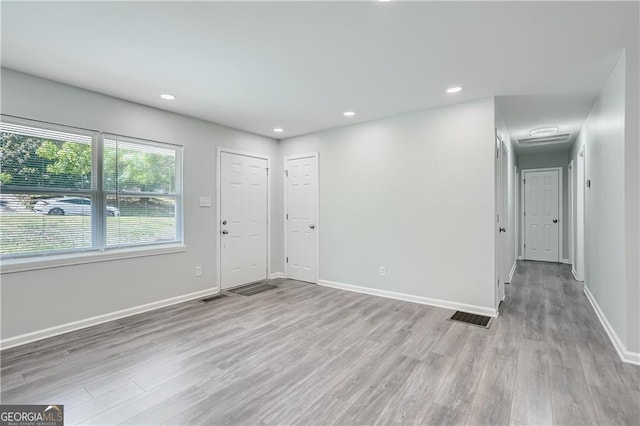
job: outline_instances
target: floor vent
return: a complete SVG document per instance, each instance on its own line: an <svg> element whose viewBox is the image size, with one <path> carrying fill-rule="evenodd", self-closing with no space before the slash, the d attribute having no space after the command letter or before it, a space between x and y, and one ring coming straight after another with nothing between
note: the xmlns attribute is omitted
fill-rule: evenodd
<svg viewBox="0 0 640 426"><path fill-rule="evenodd" d="M199 300L202 302L206 303L224 298L228 297L227 296L223 294L219 294L217 295L212 296Z"/></svg>
<svg viewBox="0 0 640 426"><path fill-rule="evenodd" d="M229 290L231 292L242 295L246 296L250 296L256 294L272 289L277 288L276 285L269 284L265 282L259 282L255 283L242 286Z"/></svg>
<svg viewBox="0 0 640 426"><path fill-rule="evenodd" d="M449 320L452 320L462 322L481 327L485 328L489 328L490 324L491 317L473 314L460 311L456 311Z"/></svg>

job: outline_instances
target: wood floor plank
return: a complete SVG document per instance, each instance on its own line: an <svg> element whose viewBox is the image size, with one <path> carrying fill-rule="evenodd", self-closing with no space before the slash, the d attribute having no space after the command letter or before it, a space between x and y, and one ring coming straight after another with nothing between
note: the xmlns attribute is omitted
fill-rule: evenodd
<svg viewBox="0 0 640 426"><path fill-rule="evenodd" d="M450 325L431 350L433 352L442 355L453 357L455 358L460 352L461 347L465 344L470 332L469 325L455 322L451 322Z"/></svg>
<svg viewBox="0 0 640 426"><path fill-rule="evenodd" d="M340 424L347 424L370 425L375 424L378 420L388 408L403 399L404 393L406 391L405 384L414 373L421 362L401 355L398 358L394 359L389 363L390 369L379 370L377 375L372 378L366 392L361 393L359 398L354 401L349 408L337 421Z"/></svg>
<svg viewBox="0 0 640 426"><path fill-rule="evenodd" d="M435 397L445 380L455 360L449 357L433 353L426 353L411 374L396 393L390 396L390 402L379 414L376 424L383 425L393 424L398 425L414 423L426 416L430 403Z"/></svg>
<svg viewBox="0 0 640 426"><path fill-rule="evenodd" d="M436 403L432 403L428 407L424 416L419 422L419 424L426 425L440 425L444 426L453 425L459 425L463 424L466 414L466 403L455 407L444 406Z"/></svg>
<svg viewBox="0 0 640 426"><path fill-rule="evenodd" d="M551 365L551 391L554 423L562 425L579 425L598 424L597 419L592 402L583 373L581 369L572 369L555 365Z"/></svg>
<svg viewBox="0 0 640 426"><path fill-rule="evenodd" d="M300 410L300 414L289 423L272 423L268 422L269 425L280 425L284 424L303 425L323 424L324 425L337 425L337 422L343 415L350 406L344 402L337 399L329 394L325 394L313 404L308 407L302 407Z"/></svg>
<svg viewBox="0 0 640 426"><path fill-rule="evenodd" d="M596 364L591 358L581 358L579 363L583 369L586 387L591 398L599 424L640 424L640 399L634 399L633 394L629 392L617 372L613 361L604 361Z"/></svg>
<svg viewBox="0 0 640 426"><path fill-rule="evenodd" d="M475 393L474 398L465 421L466 425L505 425L509 423L511 411L511 407L516 370L517 359L512 356L496 355L486 364Z"/></svg>
<svg viewBox="0 0 640 426"><path fill-rule="evenodd" d="M451 408L461 411L466 411L472 402L484 368L489 359L490 348L493 336L485 329L468 325L460 325L465 328L467 338L462 345L455 349L456 359L450 371L439 390L434 401L437 405Z"/></svg>
<svg viewBox="0 0 640 426"><path fill-rule="evenodd" d="M544 343L538 341L523 339L518 354L514 391L510 415L513 423L544 425L553 424L553 419L551 399L550 372L547 351Z"/></svg>
<svg viewBox="0 0 640 426"><path fill-rule="evenodd" d="M88 419L107 410L144 392L139 386L131 382L100 397L89 400L70 409L65 409L65 424L72 425L76 425L85 424Z"/></svg>

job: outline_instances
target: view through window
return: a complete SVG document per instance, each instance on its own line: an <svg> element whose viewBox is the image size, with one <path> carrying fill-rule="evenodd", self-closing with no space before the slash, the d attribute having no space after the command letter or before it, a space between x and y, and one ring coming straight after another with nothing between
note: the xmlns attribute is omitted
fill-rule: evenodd
<svg viewBox="0 0 640 426"><path fill-rule="evenodd" d="M104 250L108 248L127 246L141 246L181 241L180 223L181 205L181 148L173 145L116 136L23 120L15 120L3 116L0 125L0 255L5 258Z"/></svg>

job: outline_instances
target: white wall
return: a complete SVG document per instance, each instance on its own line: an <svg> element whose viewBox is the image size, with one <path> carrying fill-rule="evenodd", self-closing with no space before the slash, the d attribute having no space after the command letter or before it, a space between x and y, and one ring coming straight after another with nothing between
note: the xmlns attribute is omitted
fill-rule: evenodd
<svg viewBox="0 0 640 426"><path fill-rule="evenodd" d="M278 148L275 140L246 133L199 120L124 101L65 85L2 69L2 113L10 115L184 145L184 215L186 252L113 261L2 275L1 293L2 299L1 334L4 339L156 301L217 287L215 264L216 208L199 208L199 196L212 196L215 205L216 177L216 147L220 146L267 154L278 164ZM273 191L272 272L282 272L282 225L278 223L282 210L280 203L282 183L279 172L273 175ZM202 265L202 277L196 278L194 272L195 265Z"/></svg>
<svg viewBox="0 0 640 426"><path fill-rule="evenodd" d="M637 244L636 234L632 230L628 214L635 207L627 205L630 191L637 193L637 182L631 182L624 166L638 168L636 161L625 163L625 152L629 145L637 146L638 140L625 135L625 96L625 57L624 53L607 81L581 130L578 139L571 150L571 157L577 165L577 155L584 145L586 153L586 179L591 180L591 187L585 190L585 285L591 293L603 314L625 349L634 352L639 352L632 334L638 331L638 324L630 322L629 311L637 310L637 301L630 297L629 289L638 288L637 278L627 273L630 267L637 268L638 259L628 259L629 251L627 247L630 237Z"/></svg>
<svg viewBox="0 0 640 426"><path fill-rule="evenodd" d="M628 333L627 350L639 354L638 363L640 363L640 119L640 3L636 2L635 7L636 24L633 28L634 33L631 38L636 44L627 47L625 54L625 175L625 218L627 294L627 315Z"/></svg>
<svg viewBox="0 0 640 426"><path fill-rule="evenodd" d="M308 152L319 152L320 178L320 279L325 280L470 305L494 310L494 266L494 99L475 101L283 140L280 146L281 157ZM387 278L378 277L380 265L387 267Z"/></svg>
<svg viewBox="0 0 640 426"><path fill-rule="evenodd" d="M518 166L520 170L553 167L562 167L562 216L560 219L562 222L562 253L560 253L561 260L569 258L570 249L569 240L569 193L568 186L569 178L568 174L569 156L568 150L554 151L536 153L532 152L522 153L518 156ZM519 200L518 207L518 212L520 219L520 235L523 236L524 228L522 217L522 205ZM518 248L519 255L523 256L521 243Z"/></svg>

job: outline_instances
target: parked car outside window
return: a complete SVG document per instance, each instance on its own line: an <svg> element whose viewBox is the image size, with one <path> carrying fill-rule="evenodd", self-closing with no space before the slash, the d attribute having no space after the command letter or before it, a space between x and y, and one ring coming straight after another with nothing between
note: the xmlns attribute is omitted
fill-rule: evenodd
<svg viewBox="0 0 640 426"><path fill-rule="evenodd" d="M83 197L56 197L40 200L36 203L33 209L35 212L50 215L81 215L86 216L91 215L91 199ZM106 211L108 216L120 216L120 211L117 207L107 206Z"/></svg>

